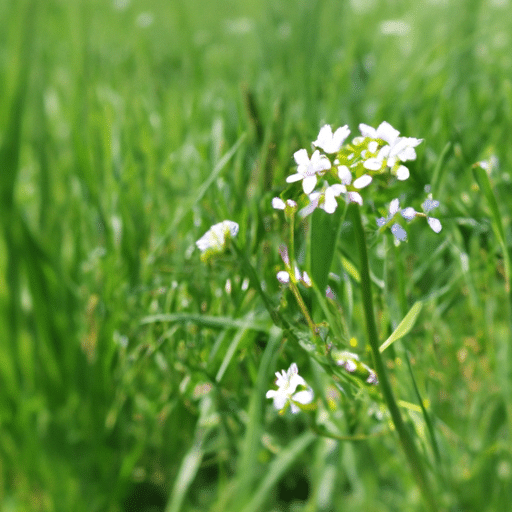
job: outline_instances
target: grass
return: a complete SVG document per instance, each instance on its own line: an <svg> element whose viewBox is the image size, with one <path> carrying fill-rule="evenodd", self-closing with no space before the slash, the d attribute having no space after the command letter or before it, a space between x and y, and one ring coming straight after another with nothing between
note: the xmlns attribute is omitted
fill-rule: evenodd
<svg viewBox="0 0 512 512"><path fill-rule="evenodd" d="M368 393L336 394L320 363L272 321L241 258L231 253L210 265L202 264L193 243L213 224L227 218L240 223L239 248L258 276L272 305L306 333L291 292L282 292L274 274L283 267L277 249L287 238L284 220L269 206L293 168L292 152L311 143L323 123L375 126L385 119L406 135L425 139L411 168L411 196L421 198L427 183L441 204L443 230L439 236L415 224L399 252L370 239L371 268L378 282L385 283L376 300L378 334L382 344L417 300L424 304L411 332L386 350L392 386L446 511L504 511L512 500L511 405L511 300L505 277L511 242L512 146L507 143L512 117L512 61L509 53L512 18L507 1L386 2L378 1L216 2L5 0L0 3L0 210L3 235L0 245L0 429L0 509L8 511L127 511L134 510L207 511L421 510L421 501L394 432L367 412L380 401ZM353 441L331 439L312 433L307 415L278 415L264 394L273 384L273 374L294 361L324 403L336 403L335 428ZM354 244L348 234L340 239L333 270L343 279L329 282L341 300L331 328L358 343L354 349L364 356L366 339ZM473 163L496 154L500 165L489 175L472 171ZM391 35L389 20L403 20L411 29L402 35ZM323 315L313 295L305 297L317 322ZM297 226L296 248L299 253L303 237Z"/></svg>

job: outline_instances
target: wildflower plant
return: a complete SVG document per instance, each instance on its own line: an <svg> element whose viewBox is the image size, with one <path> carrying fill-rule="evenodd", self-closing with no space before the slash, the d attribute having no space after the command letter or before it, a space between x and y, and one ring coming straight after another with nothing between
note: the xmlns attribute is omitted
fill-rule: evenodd
<svg viewBox="0 0 512 512"><path fill-rule="evenodd" d="M278 273L278 280L289 284L310 329L314 348L309 348L310 353L333 379L343 378L338 370L345 370L344 378L365 388L369 386L380 390L383 403L387 406L392 421L426 504L432 510L437 509L423 462L412 437L406 428L387 374L387 370L381 352L410 329L417 314L417 308L408 314L392 337L380 346L374 311L368 252L368 233L374 238L384 235L389 229L397 246L407 241L408 224L423 218L436 234L442 230L441 221L432 215L432 211L440 206L426 188L427 196L418 209L406 203L412 196L405 184L411 175L407 163L416 159L416 148L422 143L422 139L400 136L400 132L384 121L376 128L363 124L359 125L360 134L349 140L350 129L344 126L333 131L329 125L323 126L312 146L311 158L305 148L294 153L297 170L286 179L287 183L303 182L300 190L295 186L288 187L281 196L272 200L272 207L285 211L290 227L290 249L280 251L286 269ZM361 361L359 355L348 350L341 336L337 336L331 331L336 321L325 297L332 299L333 292L327 284L341 221L350 218L360 261L358 272L361 285L369 351L373 357L371 365ZM296 214L303 223L310 216L309 274L300 272L294 258L294 223ZM314 322L297 285L306 282L313 286L327 320L319 324Z"/></svg>
<svg viewBox="0 0 512 512"><path fill-rule="evenodd" d="M307 331L286 312L286 305L276 309L254 269L234 239L239 225L227 220L212 227L197 243L205 261L222 252L230 239L254 287L261 296L274 323L283 330L285 338L294 344L292 350L302 352L321 369L327 382L326 387L334 385L343 395L350 396L353 387L371 397L368 410L386 408L428 508L435 511L434 495L424 464L413 438L406 427L388 376L388 370L381 353L410 330L421 307L417 302L385 343L380 343L377 332L368 252L369 240L391 235L395 246L407 242L409 224L423 218L436 234L442 231L442 223L431 212L441 205L426 188L426 197L417 206L406 204L415 196L408 190L407 181L410 177L408 163L416 159L416 149L423 139L403 136L386 121L376 128L363 124L359 125L360 134L350 140L350 128L346 125L334 130L328 124L321 128L311 150L300 149L294 153L295 169L286 179L288 185L280 196L272 199L271 208L283 212L289 227L289 239L279 247L282 265L275 275L284 292L290 290L307 325ZM355 353L345 325L343 309L328 281L337 277L330 272L334 259L341 224L351 226L352 237L359 254L359 267L341 256L342 267L356 276L361 287L368 345L363 354ZM319 434L337 438L337 434L321 424L321 418L330 415L325 406L328 400L322 401L299 373L297 364L292 362L288 370L275 373L277 389L268 390L266 397L273 400L275 408L283 415L289 407L294 414L302 412L309 415L313 430ZM296 258L295 224L309 224L309 239L299 241L301 248L307 252L306 257Z"/></svg>

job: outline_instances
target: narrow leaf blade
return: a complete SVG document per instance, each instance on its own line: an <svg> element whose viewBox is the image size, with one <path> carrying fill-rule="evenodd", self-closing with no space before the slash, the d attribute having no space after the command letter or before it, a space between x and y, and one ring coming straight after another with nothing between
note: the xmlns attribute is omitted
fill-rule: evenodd
<svg viewBox="0 0 512 512"><path fill-rule="evenodd" d="M411 308L407 314L394 331L388 339L380 346L379 350L381 353L393 343L407 334L413 327L417 317L419 314L423 305L422 301L417 301Z"/></svg>

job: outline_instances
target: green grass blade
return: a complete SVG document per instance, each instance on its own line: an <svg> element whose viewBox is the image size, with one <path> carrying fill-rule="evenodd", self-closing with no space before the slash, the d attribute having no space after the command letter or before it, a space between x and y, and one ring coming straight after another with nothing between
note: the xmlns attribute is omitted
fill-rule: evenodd
<svg viewBox="0 0 512 512"><path fill-rule="evenodd" d="M415 379L409 357L407 351L404 354L413 385L415 393L425 421L429 435L431 444L437 464L440 465L441 461L441 457L439 448L435 433L435 431L430 415L427 410L425 406Z"/></svg>
<svg viewBox="0 0 512 512"><path fill-rule="evenodd" d="M203 444L208 434L214 426L212 423L202 426L200 418L198 423L194 443L183 459L176 479L174 483L170 499L165 510L167 512L179 512L181 509L188 490L194 479L200 466L204 453Z"/></svg>
<svg viewBox="0 0 512 512"><path fill-rule="evenodd" d="M177 227L184 218L203 197L206 192L208 191L212 184L233 157L247 136L244 132L229 150L219 161L215 166L208 178L194 194L193 200L189 202L189 204L177 211L171 224L165 233L155 245L149 257L150 261L162 246L172 235Z"/></svg>
<svg viewBox="0 0 512 512"><path fill-rule="evenodd" d="M448 142L443 149L439 157L434 170L431 182L431 191L434 197L438 197L438 191L439 183L441 179L441 171L445 168L445 164L452 146L451 142Z"/></svg>
<svg viewBox="0 0 512 512"><path fill-rule="evenodd" d="M232 328L237 329L241 328L264 332L268 332L268 323L255 321L251 318L236 319L229 317L212 316L206 315L183 313L178 313L174 314L157 314L141 318L140 324L144 325L156 323L184 323L191 322L204 327Z"/></svg>
<svg viewBox="0 0 512 512"><path fill-rule="evenodd" d="M317 437L314 433L307 431L295 439L285 448L281 451L270 465L265 477L255 491L251 500L242 510L242 512L257 512L262 509L272 489L300 455Z"/></svg>
<svg viewBox="0 0 512 512"><path fill-rule="evenodd" d="M240 499L244 499L249 493L251 484L253 485L259 465L258 462L258 455L261 444L263 402L267 400L265 397L265 393L270 383L269 378L269 369L274 367L273 360L276 356L276 351L282 338L283 333L281 329L275 326L271 328L269 339L259 365L257 380L251 395L251 400L249 405L247 427L242 447L242 451L240 457L240 468L244 468L240 472L240 479L238 484L237 493Z"/></svg>

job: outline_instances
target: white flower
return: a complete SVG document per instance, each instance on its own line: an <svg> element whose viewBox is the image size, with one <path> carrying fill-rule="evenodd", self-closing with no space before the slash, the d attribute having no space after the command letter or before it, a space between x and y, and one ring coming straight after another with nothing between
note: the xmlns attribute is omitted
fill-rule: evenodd
<svg viewBox="0 0 512 512"><path fill-rule="evenodd" d="M300 407L296 404L307 404L311 403L314 397L313 391L308 386L305 381L298 373L298 368L296 363L292 363L288 371L282 370L281 373L277 372L275 374L277 378L276 383L279 389L267 391L266 398L272 398L276 409L280 411L288 404L290 404L292 413L296 413L300 411ZM308 389L296 392L297 386L303 386Z"/></svg>
<svg viewBox="0 0 512 512"><path fill-rule="evenodd" d="M312 192L317 182L317 178L316 174L331 168L331 163L328 158L317 150L312 155L310 160L305 149L301 149L294 153L294 158L298 166L296 174L287 177L286 181L290 183L303 180L303 189L305 194L308 194Z"/></svg>
<svg viewBox="0 0 512 512"><path fill-rule="evenodd" d="M341 148L345 139L351 133L347 125L337 129L333 135L333 133L330 125L324 125L320 130L317 140L313 142L313 145L322 149L328 154L337 153Z"/></svg>
<svg viewBox="0 0 512 512"><path fill-rule="evenodd" d="M236 236L239 230L239 225L235 222L228 220L224 220L223 222L213 225L200 239L195 242L197 246L203 254L202 254L201 258L206 259L211 255L222 252L226 247L227 240Z"/></svg>
<svg viewBox="0 0 512 512"><path fill-rule="evenodd" d="M403 162L416 159L416 154L414 148L420 144L424 140L410 137L401 137L395 141L395 143L391 144L391 149L389 155L388 162L388 166L393 166L389 164L389 158L397 157L396 158Z"/></svg>

